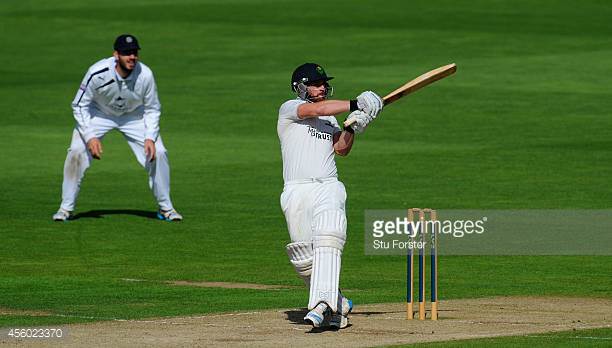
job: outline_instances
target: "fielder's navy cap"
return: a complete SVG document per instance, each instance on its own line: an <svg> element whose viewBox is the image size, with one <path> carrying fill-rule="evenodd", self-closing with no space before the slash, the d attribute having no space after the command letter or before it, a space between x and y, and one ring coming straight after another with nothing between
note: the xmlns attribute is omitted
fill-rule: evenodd
<svg viewBox="0 0 612 348"><path fill-rule="evenodd" d="M133 49L139 50L140 48L138 41L135 36L128 34L123 34L119 36L115 39L114 46L114 50L118 51L122 51L135 50Z"/></svg>

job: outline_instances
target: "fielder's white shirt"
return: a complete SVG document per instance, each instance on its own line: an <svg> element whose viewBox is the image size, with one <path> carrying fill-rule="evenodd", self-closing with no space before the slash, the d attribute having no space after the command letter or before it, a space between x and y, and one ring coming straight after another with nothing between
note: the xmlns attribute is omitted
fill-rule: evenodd
<svg viewBox="0 0 612 348"><path fill-rule="evenodd" d="M297 112L298 106L307 102L300 99L288 100L280 106L277 127L277 132L280 140L283 163L283 177L285 183L294 180L313 178L337 177L337 170L334 156L333 135L341 130L335 117L329 116L312 117L304 119L298 118Z"/></svg>
<svg viewBox="0 0 612 348"><path fill-rule="evenodd" d="M124 79L115 71L116 60L113 56L99 61L89 68L72 103L73 113L77 123L77 128L87 143L93 136L92 130L88 129L90 118L98 116L143 116L145 125L145 139L156 140L159 134L159 120L161 113L161 106L157 94L157 90L152 71L145 64L138 62L129 76Z"/></svg>

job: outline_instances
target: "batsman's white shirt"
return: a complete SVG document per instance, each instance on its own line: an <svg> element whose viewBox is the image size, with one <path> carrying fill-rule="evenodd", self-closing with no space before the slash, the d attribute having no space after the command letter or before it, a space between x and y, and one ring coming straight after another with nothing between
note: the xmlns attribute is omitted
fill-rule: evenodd
<svg viewBox="0 0 612 348"><path fill-rule="evenodd" d="M346 192L343 184L337 180L337 170L334 157L333 138L334 133L341 131L334 116L326 116L301 119L297 117L297 107L306 102L299 99L286 101L280 108L277 129L278 135L280 140L283 163L283 175L285 184L281 198L281 207L285 215L291 240L295 242L312 242L314 217L323 212L328 211L345 210Z"/></svg>
<svg viewBox="0 0 612 348"><path fill-rule="evenodd" d="M144 118L145 132L145 139L157 140L159 133L159 120L161 112L161 106L157 94L157 89L151 69L139 61L130 75L124 79L115 71L116 61L113 56L99 61L89 68L72 103L73 113L77 123L77 129L86 142L95 136L94 130L89 127L92 117L105 115L112 116L140 116Z"/></svg>
<svg viewBox="0 0 612 348"><path fill-rule="evenodd" d="M280 106L277 126L277 132L280 140L283 164L283 176L285 184L300 179L337 177L337 170L334 157L333 138L334 133L341 131L336 118L332 116L324 116L300 119L297 114L298 106L307 102L300 99L288 100Z"/></svg>

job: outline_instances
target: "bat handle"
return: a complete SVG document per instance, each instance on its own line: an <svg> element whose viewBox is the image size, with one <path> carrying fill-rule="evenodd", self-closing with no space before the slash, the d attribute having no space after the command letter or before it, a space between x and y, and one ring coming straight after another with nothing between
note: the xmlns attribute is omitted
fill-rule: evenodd
<svg viewBox="0 0 612 348"><path fill-rule="evenodd" d="M357 119L353 118L348 118L350 119L345 120L343 124L344 124L344 127L348 127L355 123ZM387 95L384 99L383 97L383 106L385 106L392 102L388 96Z"/></svg>
<svg viewBox="0 0 612 348"><path fill-rule="evenodd" d="M354 118L350 118L346 120L345 120L343 124L345 128L350 126L356 122L356 119Z"/></svg>

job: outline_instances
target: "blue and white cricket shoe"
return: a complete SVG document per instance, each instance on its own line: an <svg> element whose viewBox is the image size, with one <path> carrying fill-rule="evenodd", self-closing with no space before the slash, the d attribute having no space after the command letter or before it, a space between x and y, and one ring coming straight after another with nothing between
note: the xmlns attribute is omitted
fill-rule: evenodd
<svg viewBox="0 0 612 348"><path fill-rule="evenodd" d="M158 219L166 221L180 221L184 218L174 209L165 211L160 209L157 214Z"/></svg>
<svg viewBox="0 0 612 348"><path fill-rule="evenodd" d="M330 324L329 322L331 328L336 330L341 329L348 327L349 322L348 318L348 314L352 311L353 307L353 302L349 299L339 294L338 308L339 312L331 315Z"/></svg>
<svg viewBox="0 0 612 348"><path fill-rule="evenodd" d="M304 317L304 320L315 328L319 328L323 324L325 317L326 312L328 311L328 307L325 303L321 302Z"/></svg>

